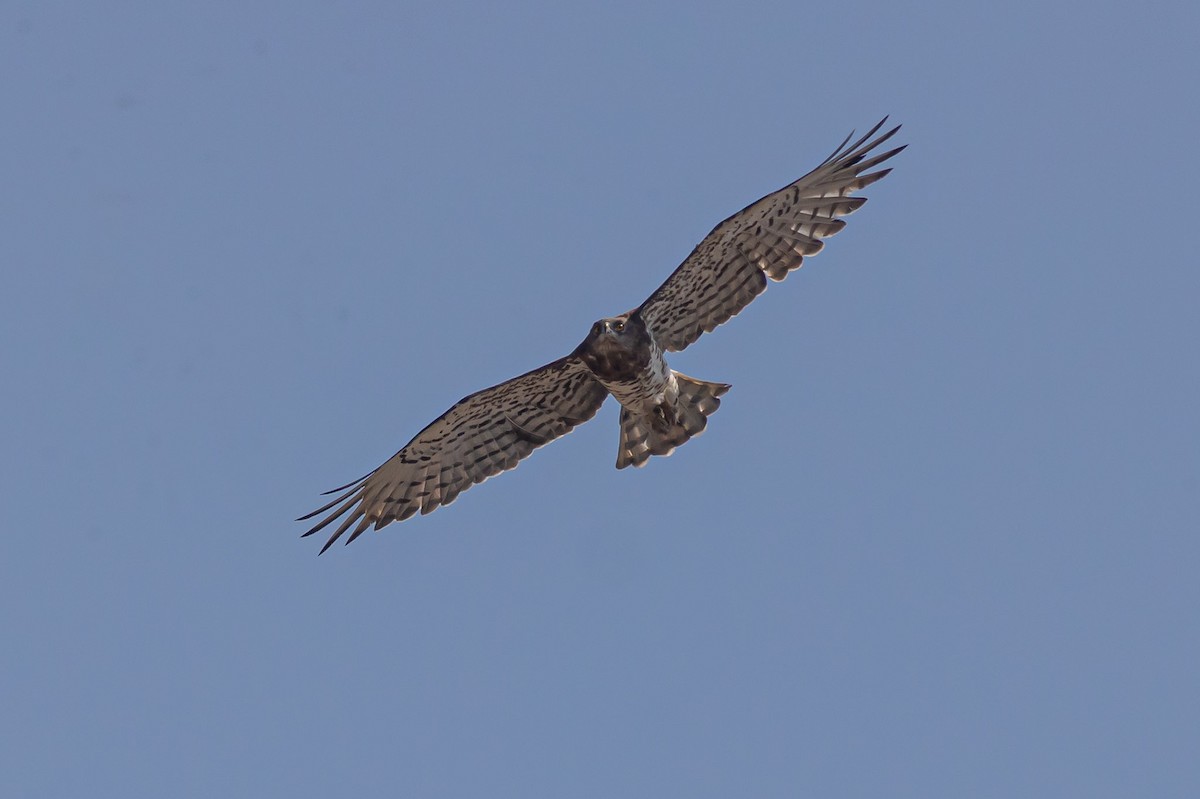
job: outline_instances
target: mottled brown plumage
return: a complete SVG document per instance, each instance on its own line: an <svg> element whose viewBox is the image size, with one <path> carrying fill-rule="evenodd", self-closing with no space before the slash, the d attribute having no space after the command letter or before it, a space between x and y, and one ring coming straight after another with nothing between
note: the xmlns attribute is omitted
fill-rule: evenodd
<svg viewBox="0 0 1200 799"><path fill-rule="evenodd" d="M327 493L345 492L300 519L305 520L326 512L332 512L304 535L312 534L349 512L322 549L322 553L353 525L347 544L373 524L378 528L392 521L402 521L419 512L424 514L453 501L462 490L512 467L538 447L566 433L595 414L608 394L577 357L567 357L508 381L465 397L414 437L405 447L372 473Z"/></svg>
<svg viewBox="0 0 1200 799"><path fill-rule="evenodd" d="M736 314L766 289L768 279L779 282L803 263L804 257L817 254L824 246L822 239L838 233L846 224L841 218L865 204L866 198L848 196L888 175L891 168L862 174L904 150L903 145L867 159L868 154L899 131L899 125L872 140L887 118L850 145L850 135L821 165L803 177L752 204L717 225L674 272L637 310L665 351L680 351Z"/></svg>
<svg viewBox="0 0 1200 799"><path fill-rule="evenodd" d="M843 229L845 217L867 200L849 195L883 178L891 169L867 172L905 149L901 146L873 156L872 152L896 133L899 126L875 137L886 119L851 144L852 133L833 154L807 175L750 205L716 226L661 286L636 310L596 322L586 338L570 355L521 376L466 397L442 415L375 471L330 493L343 493L302 519L325 514L304 536L314 534L345 515L321 551L350 530L347 544L373 525L376 529L450 503L465 489L515 465L529 453L593 417L610 392L622 406L617 467L641 466L653 455L666 455L703 430L729 385L698 380L669 369L663 353L681 350L733 316L765 290L768 280L780 281L823 247L823 240Z"/></svg>

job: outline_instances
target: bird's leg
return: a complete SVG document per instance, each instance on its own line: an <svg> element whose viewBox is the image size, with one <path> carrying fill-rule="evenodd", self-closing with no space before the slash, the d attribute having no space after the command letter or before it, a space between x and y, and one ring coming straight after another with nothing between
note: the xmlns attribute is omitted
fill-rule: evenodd
<svg viewBox="0 0 1200 799"><path fill-rule="evenodd" d="M653 406L651 414L654 428L661 433L665 433L677 425L677 419L674 407L664 401Z"/></svg>

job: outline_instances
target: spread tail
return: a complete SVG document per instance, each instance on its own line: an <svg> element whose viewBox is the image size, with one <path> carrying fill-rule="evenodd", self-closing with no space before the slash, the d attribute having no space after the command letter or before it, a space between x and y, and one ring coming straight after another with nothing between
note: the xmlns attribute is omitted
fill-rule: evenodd
<svg viewBox="0 0 1200 799"><path fill-rule="evenodd" d="M674 371L679 391L674 408L659 407L651 414L636 416L623 406L620 416L620 445L616 468L621 469L629 466L642 467L652 455L668 456L674 449L705 429L708 416L715 412L721 403L719 397L729 390L730 384L704 382Z"/></svg>

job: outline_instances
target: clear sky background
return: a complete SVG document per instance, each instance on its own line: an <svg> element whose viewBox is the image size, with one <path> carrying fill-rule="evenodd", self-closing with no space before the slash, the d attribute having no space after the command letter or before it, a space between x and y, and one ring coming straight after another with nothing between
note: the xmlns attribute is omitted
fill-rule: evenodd
<svg viewBox="0 0 1200 799"><path fill-rule="evenodd" d="M3 343L0 794L7 797L319 796L510 797L1177 797L1200 795L1200 271L1195 250L1200 10L1192 3L763 3L748 4L62 3L25 0L0 9L0 333ZM445 508L316 556L321 543L291 519L319 505L319 493L374 468L459 397L559 357L580 342L593 320L636 306L720 219L814 167L851 130L887 115L904 124L894 170L819 257L671 363L685 373L734 385L704 436L642 470L616 471L617 409L611 399L595 420Z"/></svg>

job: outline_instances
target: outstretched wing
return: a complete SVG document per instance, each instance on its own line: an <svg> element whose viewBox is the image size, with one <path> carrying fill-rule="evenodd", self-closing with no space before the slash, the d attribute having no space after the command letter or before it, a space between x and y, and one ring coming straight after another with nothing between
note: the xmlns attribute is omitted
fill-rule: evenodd
<svg viewBox="0 0 1200 799"><path fill-rule="evenodd" d="M838 218L852 213L866 202L866 198L848 196L886 176L891 168L863 174L903 150L903 146L869 158L868 154L899 131L899 125L871 140L886 121L886 117L861 138L850 144L853 133L817 168L791 184L755 202L717 225L658 289L637 309L659 345L669 351L681 351L705 333L730 319L766 289L768 279L779 281L824 247L822 239L836 234L846 223Z"/></svg>
<svg viewBox="0 0 1200 799"><path fill-rule="evenodd" d="M373 524L375 529L451 503L461 492L491 476L515 467L522 458L595 415L608 393L578 358L568 356L508 381L465 397L423 430L401 450L368 476L326 493L344 492L326 505L300 518L304 520L328 512L305 536L312 535L349 512L322 549L322 553L357 522L346 543L352 541Z"/></svg>

